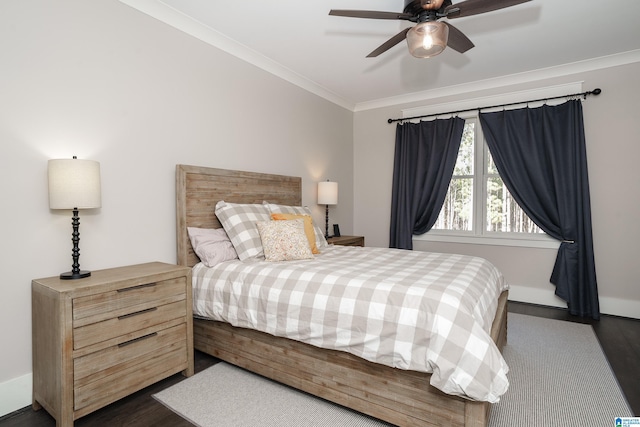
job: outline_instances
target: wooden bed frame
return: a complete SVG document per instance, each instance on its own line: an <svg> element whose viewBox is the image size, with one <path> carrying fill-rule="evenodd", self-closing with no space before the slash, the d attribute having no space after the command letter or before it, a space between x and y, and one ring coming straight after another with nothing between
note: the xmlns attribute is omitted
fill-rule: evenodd
<svg viewBox="0 0 640 427"><path fill-rule="evenodd" d="M397 369L373 363L344 352L322 349L310 345L252 330L234 327L226 323L194 318L194 347L215 357L277 381L382 420L401 426L452 426L483 427L487 425L490 403L476 402L445 394L429 384L430 374ZM301 178L182 165L176 165L177 255L179 265L194 266L199 260L192 249L186 227L217 228L221 226L214 213L214 207L219 200L238 203L261 203L266 200L272 203L299 206L301 202ZM507 291L501 295L491 334L501 350L506 342L507 310Z"/></svg>

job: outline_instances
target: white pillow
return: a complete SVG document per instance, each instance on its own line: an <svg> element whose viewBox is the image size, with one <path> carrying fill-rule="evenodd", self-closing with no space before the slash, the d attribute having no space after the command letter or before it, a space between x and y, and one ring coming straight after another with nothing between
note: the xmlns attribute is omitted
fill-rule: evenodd
<svg viewBox="0 0 640 427"><path fill-rule="evenodd" d="M194 251L202 263L208 267L212 267L222 262L239 258L228 236L223 228L213 229L206 229L202 228L188 227L188 234Z"/></svg>
<svg viewBox="0 0 640 427"><path fill-rule="evenodd" d="M308 259L313 258L307 237L304 230L304 219L290 220L264 221L257 222L257 226L262 242L266 261L284 261Z"/></svg>
<svg viewBox="0 0 640 427"><path fill-rule="evenodd" d="M266 221L270 220L270 214L267 208L260 204L242 204L228 203L220 201L216 204L215 213L231 241L237 253L240 260L262 257L263 251L259 233L255 224L259 221Z"/></svg>
<svg viewBox="0 0 640 427"><path fill-rule="evenodd" d="M311 216L311 213L308 207L304 206L293 206L272 204L267 201L263 201L263 203L267 208L270 213L281 213L303 215L307 215ZM323 248L328 246L322 230L314 222L314 228L316 243L317 248Z"/></svg>

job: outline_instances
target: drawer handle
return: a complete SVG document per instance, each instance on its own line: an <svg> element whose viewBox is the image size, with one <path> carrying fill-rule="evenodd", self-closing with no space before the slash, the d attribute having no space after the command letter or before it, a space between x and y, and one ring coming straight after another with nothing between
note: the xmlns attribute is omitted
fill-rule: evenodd
<svg viewBox="0 0 640 427"><path fill-rule="evenodd" d="M157 334L159 333L155 332L150 334L133 339L129 341L118 344L118 347L121 348L135 343L143 340L159 335Z"/></svg>
<svg viewBox="0 0 640 427"><path fill-rule="evenodd" d="M119 316L118 317L119 320L122 320L131 317L143 314L150 312L155 311L159 308L156 307L152 307L152 308L147 309L136 312L131 313Z"/></svg>
<svg viewBox="0 0 640 427"><path fill-rule="evenodd" d="M119 289L117 291L118 293L125 292L142 289L145 288L149 287L153 287L157 284L155 283L151 283L147 284L144 284L131 287L127 288Z"/></svg>

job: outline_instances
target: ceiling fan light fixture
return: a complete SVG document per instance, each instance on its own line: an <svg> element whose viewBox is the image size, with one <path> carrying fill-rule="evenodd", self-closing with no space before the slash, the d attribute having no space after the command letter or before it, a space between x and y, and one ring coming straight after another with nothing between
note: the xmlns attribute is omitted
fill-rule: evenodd
<svg viewBox="0 0 640 427"><path fill-rule="evenodd" d="M421 58L427 58L435 56L439 54L446 48L448 39L449 29L447 25L443 23L435 21L429 21L420 23L410 29L407 33L406 38L409 50L414 57Z"/></svg>

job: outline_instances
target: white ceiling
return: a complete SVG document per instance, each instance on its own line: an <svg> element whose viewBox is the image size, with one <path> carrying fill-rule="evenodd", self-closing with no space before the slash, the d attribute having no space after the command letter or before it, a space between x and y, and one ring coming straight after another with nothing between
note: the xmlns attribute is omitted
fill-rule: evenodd
<svg viewBox="0 0 640 427"><path fill-rule="evenodd" d="M250 2L235 0L120 0L135 8L345 107L356 110L408 100L417 93L434 93L482 84L495 86L541 74L561 74L563 69L584 65L585 61L599 58L597 62L611 64L640 61L640 0L537 0L493 12L448 21L466 34L476 46L463 55L449 48L438 56L428 59L418 59L410 56L404 41L376 58L366 58L367 54L404 28L414 24L404 21L363 19L328 16L329 9L351 9L402 12L404 0L276 0L265 2Z"/></svg>

